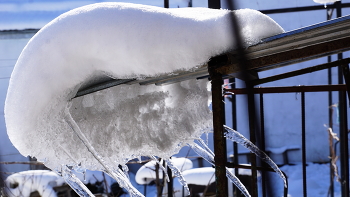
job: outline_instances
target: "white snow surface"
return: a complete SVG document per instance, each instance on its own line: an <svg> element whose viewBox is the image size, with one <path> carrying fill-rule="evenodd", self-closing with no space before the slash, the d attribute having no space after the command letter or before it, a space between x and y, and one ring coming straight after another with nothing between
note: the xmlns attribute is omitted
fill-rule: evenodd
<svg viewBox="0 0 350 197"><path fill-rule="evenodd" d="M72 100L79 88L92 81L106 76L119 79L150 77L181 70L190 70L207 62L210 57L226 52L234 48L229 22L231 11L197 8L167 9L156 7L125 3L98 3L78 8L61 15L42 28L28 43L21 53L11 77L5 104L5 116L7 131L11 141L21 154L34 156L45 163L51 169L59 168L61 164L75 165L80 164L79 168L87 168L93 170L101 170L102 168L64 120L65 107L70 107L70 113L94 148L111 167L141 155L155 155L166 158L177 152L183 143L190 143L202 133L204 129L211 127L211 115L207 105L209 97L206 80L192 80L165 86L122 85ZM245 46L256 44L263 38L283 32L282 28L270 18L257 11L246 9L236 11Z"/></svg>
<svg viewBox="0 0 350 197"><path fill-rule="evenodd" d="M139 184L148 184L152 181L156 179L156 172L155 167L157 163L157 162L153 160L149 162L148 162L140 168L137 172L135 176L135 181ZM187 170L192 168L193 166L193 164L191 160L186 158L171 158L171 160L174 166L175 166L181 171ZM160 179L163 179L163 172L160 168L158 171L158 174Z"/></svg>
<svg viewBox="0 0 350 197"><path fill-rule="evenodd" d="M6 184L5 190L6 194L10 197L29 197L31 192L37 191L42 197L53 197L57 196L55 190L54 192L53 187L60 186L66 182L62 178L55 173L51 171L45 170L31 170L29 171L25 171L14 174L9 176L5 181L5 186Z"/></svg>
<svg viewBox="0 0 350 197"><path fill-rule="evenodd" d="M183 175L185 179L188 184L203 185L207 185L212 183L215 182L215 168L211 167L203 167L201 168L197 168L186 170L183 173ZM247 169L239 169L239 174L242 175L251 175L251 170ZM234 169L230 167L229 171L234 174ZM260 173L257 175L260 176Z"/></svg>
<svg viewBox="0 0 350 197"><path fill-rule="evenodd" d="M314 2L322 4L333 3L337 1L340 1L338 0L313 0Z"/></svg>

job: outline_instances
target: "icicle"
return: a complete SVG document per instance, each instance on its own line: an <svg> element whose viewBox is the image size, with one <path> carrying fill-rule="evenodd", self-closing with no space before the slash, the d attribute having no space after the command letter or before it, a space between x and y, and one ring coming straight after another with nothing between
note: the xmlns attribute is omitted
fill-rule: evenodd
<svg viewBox="0 0 350 197"><path fill-rule="evenodd" d="M192 145L188 144L188 146L192 148L192 150L194 150L197 154L210 163L210 164L215 165L214 162L215 164L214 160L214 156L209 153L201 147L200 146L196 144Z"/></svg>
<svg viewBox="0 0 350 197"><path fill-rule="evenodd" d="M69 126L82 142L88 150L93 156L103 167L108 174L117 181L120 186L124 186L124 188L128 191L131 196L142 197L144 196L138 191L138 190L133 187L129 180L125 175L119 168L117 170L113 170L113 169L109 167L100 154L95 150L86 137L81 131L79 127L72 117L69 111L69 107L70 103L68 103L66 108L65 110L64 119Z"/></svg>
<svg viewBox="0 0 350 197"><path fill-rule="evenodd" d="M63 178L68 185L81 197L94 197L94 196L88 188L73 174L71 169L67 166L63 165L62 166L61 172L56 171L57 174L63 177Z"/></svg>
<svg viewBox="0 0 350 197"><path fill-rule="evenodd" d="M200 140L197 140L201 146L205 148L205 150L207 150L210 154L214 156L215 155L212 151L208 146L205 142L204 144L204 141L202 139L198 139Z"/></svg>
<svg viewBox="0 0 350 197"><path fill-rule="evenodd" d="M226 173L227 179L228 177L230 181L235 184L238 189L247 197L251 197L251 196L244 185L241 182L234 174L230 172L228 168L226 166Z"/></svg>
<svg viewBox="0 0 350 197"><path fill-rule="evenodd" d="M178 177L178 179L180 183L184 188L187 194L185 194L187 195L185 196L190 195L190 191L186 181L185 180L180 170L174 165L173 164L171 160L170 159L166 159L168 160L165 160L168 166L171 170L173 174L177 177Z"/></svg>
<svg viewBox="0 0 350 197"><path fill-rule="evenodd" d="M214 156L215 156L213 152L206 146L205 145L205 149L196 144L192 145L189 145L195 152L207 161L214 166L215 166ZM234 183L237 187L246 197L250 197L250 195L246 188L245 187L236 176L229 171L227 167L226 169L226 175L229 179L230 181ZM207 149L209 150L211 151L207 151Z"/></svg>
<svg viewBox="0 0 350 197"><path fill-rule="evenodd" d="M251 151L251 152L255 154L259 157L265 162L270 165L281 178L284 182L284 185L286 189L287 187L286 178L278 167L270 158L267 154L262 151L250 141L238 132L232 129L225 125L224 124L224 128L228 131L225 134L226 138L236 142L240 144Z"/></svg>
<svg viewBox="0 0 350 197"><path fill-rule="evenodd" d="M150 157L157 163L164 173L165 175L165 177L168 183L170 181L167 171L164 167L161 161L160 163L159 161L155 156L151 155ZM163 159L160 160L163 161Z"/></svg>
<svg viewBox="0 0 350 197"><path fill-rule="evenodd" d="M209 133L207 132L205 132L206 136L206 143L208 146L209 142Z"/></svg>

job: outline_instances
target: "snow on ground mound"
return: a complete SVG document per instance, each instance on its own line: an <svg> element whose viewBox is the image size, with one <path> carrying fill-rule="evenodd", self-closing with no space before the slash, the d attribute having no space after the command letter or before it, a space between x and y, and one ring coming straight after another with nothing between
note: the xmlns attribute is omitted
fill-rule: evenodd
<svg viewBox="0 0 350 197"><path fill-rule="evenodd" d="M10 197L29 197L31 193L37 191L41 196L46 197L57 197L56 193L53 189L53 187L60 186L65 183L63 179L55 173L51 171L45 170L32 170L28 171L24 171L9 176L5 181L5 193Z"/></svg>
<svg viewBox="0 0 350 197"><path fill-rule="evenodd" d="M135 179L136 183L141 184L148 184L153 181L156 180L156 166L157 162L155 160L151 160L153 161L148 162L139 169L136 174ZM191 160L186 158L171 158L171 160L176 167L181 171L187 170L192 168L193 166L193 164ZM159 169L158 172L159 179L163 179L163 173L162 169Z"/></svg>
<svg viewBox="0 0 350 197"><path fill-rule="evenodd" d="M154 76L179 70L189 70L206 62L211 57L235 48L230 30L229 11L198 8L167 9L149 6L124 3L99 3L77 8L60 16L41 29L29 42L19 57L11 77L5 105L5 116L8 135L16 148L25 156L30 155L36 157L52 169L58 168L62 164L76 165L93 170L102 170L101 165L95 159L65 121L67 107L89 142L109 166L116 166L116 163L124 163L129 159L142 155L157 155L161 157L168 157L175 153L184 143L190 143L202 133L202 129L211 127L211 115L207 106L208 94L205 80L192 80L166 86L158 86L122 85L76 99L71 100L80 87L103 76L121 79ZM271 19L257 11L245 9L236 11L246 46L258 43L263 38L283 32L282 28Z"/></svg>
<svg viewBox="0 0 350 197"><path fill-rule="evenodd" d="M314 2L322 4L333 3L337 1L341 1L339 0L313 0Z"/></svg>

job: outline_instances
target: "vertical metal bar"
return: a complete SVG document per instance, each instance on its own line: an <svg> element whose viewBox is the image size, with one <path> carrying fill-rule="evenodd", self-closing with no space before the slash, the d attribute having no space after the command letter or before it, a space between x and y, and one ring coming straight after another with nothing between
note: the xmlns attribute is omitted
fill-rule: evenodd
<svg viewBox="0 0 350 197"><path fill-rule="evenodd" d="M341 180L342 196L349 196L349 170L348 143L347 114L346 93L340 90L339 95L339 106L338 104L339 110L339 122L340 142L340 147L341 167Z"/></svg>
<svg viewBox="0 0 350 197"><path fill-rule="evenodd" d="M169 0L164 0L164 8L169 8Z"/></svg>
<svg viewBox="0 0 350 197"><path fill-rule="evenodd" d="M348 135L347 114L347 105L346 96L345 92L341 91L339 91L339 120L340 144L341 174L341 184L342 196L349 196L349 159L348 154L349 156L348 145ZM342 4L340 1L335 3L336 7L337 17L341 17L342 15ZM339 65L338 70L338 82L339 84L343 84L343 72L341 67ZM342 59L343 57L342 53L338 55L338 59Z"/></svg>
<svg viewBox="0 0 350 197"><path fill-rule="evenodd" d="M224 108L222 87L223 83L221 74L211 71L210 71L212 87L212 100L213 116L214 138L215 169L216 181L216 197L228 197L228 186L226 174L226 164L227 160L226 145L226 139L224 136L224 130L223 126L224 122ZM211 69L211 65L209 65L209 69Z"/></svg>
<svg viewBox="0 0 350 197"><path fill-rule="evenodd" d="M347 89L347 93L349 101L350 101L350 72L348 64L342 66L342 70L345 82Z"/></svg>
<svg viewBox="0 0 350 197"><path fill-rule="evenodd" d="M167 168L167 173L169 177L169 182L167 183L168 187L168 197L173 197L173 178L171 169L168 167Z"/></svg>
<svg viewBox="0 0 350 197"><path fill-rule="evenodd" d="M232 128L235 130L237 130L237 110L236 103L237 99L236 98L236 94L232 95ZM235 165L237 165L239 164L238 151L238 146L236 142L233 142L233 146L234 154L233 161ZM233 190L234 190L233 193L235 197L241 196L242 195L239 189L232 183L234 185ZM235 78L231 78L230 81L232 90L233 89L237 88L236 87L235 81L236 82ZM239 170L240 169L236 168L234 170L237 177L239 176Z"/></svg>
<svg viewBox="0 0 350 197"><path fill-rule="evenodd" d="M249 91L247 97L248 95L248 109L249 123L249 127L250 141L255 144L256 144L256 140L255 131L256 127L255 123L256 123L255 119L256 115L255 110L255 104L254 93L251 91ZM251 162L251 166L252 180L251 178L252 190L251 194L253 197L257 197L258 196L257 177L257 167L256 169L257 164L256 159L256 155L253 153L250 154ZM247 85L251 87L246 87L250 90L252 90L253 87L248 84Z"/></svg>
<svg viewBox="0 0 350 197"><path fill-rule="evenodd" d="M189 0L188 5L188 7L192 7L193 5L192 0Z"/></svg>
<svg viewBox="0 0 350 197"><path fill-rule="evenodd" d="M306 135L305 118L305 92L301 92L301 109L302 127L302 164L303 182L303 196L305 197L307 196L307 192L306 173Z"/></svg>
<svg viewBox="0 0 350 197"><path fill-rule="evenodd" d="M224 130L223 131L224 117L224 108L222 94L222 75L215 72L211 74L212 84L212 100L213 114L214 136L215 169L216 183L216 197L224 197L228 196L228 185L226 175L226 164L227 160L226 145L226 140L223 134ZM215 9L220 9L221 5L220 0L208 0L208 7Z"/></svg>
<svg viewBox="0 0 350 197"><path fill-rule="evenodd" d="M260 116L261 140L261 148L265 153L266 148L265 139L264 114L264 96L262 92L260 95ZM263 197L266 197L267 193L267 189L268 185L267 180L267 172L264 170L261 171L262 177L262 191ZM262 162L262 166L263 168L267 167L266 163L264 162ZM271 194L268 195L271 196Z"/></svg>
<svg viewBox="0 0 350 197"><path fill-rule="evenodd" d="M220 9L221 7L221 1L219 0L208 0L208 7L211 8L216 9Z"/></svg>
<svg viewBox="0 0 350 197"><path fill-rule="evenodd" d="M329 91L328 94L328 107L329 105L328 114L329 119L328 122L328 127L332 129L333 131L333 121L332 117L333 113L333 109L331 107L332 103L333 105L332 96L332 91ZM330 197L334 197L334 170L332 165L330 165L330 186L329 189ZM332 68L328 68L328 85L331 85L332 83ZM332 9L327 9L327 20L331 20L333 13L334 8L330 8ZM330 154L332 157L333 147L333 143L330 143ZM332 57L330 56L327 57L327 61L328 63L332 62ZM330 158L330 164L332 163L332 158ZM334 139L329 139L332 140Z"/></svg>
<svg viewBox="0 0 350 197"><path fill-rule="evenodd" d="M328 108L329 106L328 112L328 116L329 118L328 123L328 127L332 129L333 131L333 120L332 118L333 114L333 110L331 106L332 106L333 102L332 95L332 91L329 91L328 94ZM332 165L331 164L330 166L330 186L329 190L330 194L330 197L334 197L334 170ZM331 85L332 83L332 68L328 68L328 85ZM332 145L334 144L330 144L330 155L332 154L333 150L334 147ZM328 62L331 62L332 60L331 56L328 56ZM330 158L330 165L331 163L332 162L332 158ZM329 140L334 140L332 139L331 139Z"/></svg>

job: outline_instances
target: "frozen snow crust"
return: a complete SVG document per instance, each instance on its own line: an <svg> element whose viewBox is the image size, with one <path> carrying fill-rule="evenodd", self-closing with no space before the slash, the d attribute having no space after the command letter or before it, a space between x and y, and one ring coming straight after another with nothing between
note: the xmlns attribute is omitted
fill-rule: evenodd
<svg viewBox="0 0 350 197"><path fill-rule="evenodd" d="M233 42L229 24L229 11L198 8L169 9L125 3L100 3L77 8L58 17L41 29L29 42L19 57L11 77L5 105L5 116L8 135L13 144L24 156L31 155L42 161L53 170L62 164L75 165L93 170L101 170L102 166L97 162L65 121L64 114L67 107L82 131L98 153L112 166L116 166L140 155L155 155L165 158L173 154L186 143L190 143L202 133L204 129L211 127L211 114L206 104L209 99L206 80L193 80L165 86L156 86L122 85L79 98L71 100L80 87L103 76L121 79L154 76L179 70L190 70L205 63L211 57L233 49L235 45ZM283 32L282 28L268 17L256 11L247 9L236 11L246 46L258 43L263 38Z"/></svg>

